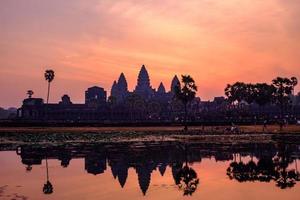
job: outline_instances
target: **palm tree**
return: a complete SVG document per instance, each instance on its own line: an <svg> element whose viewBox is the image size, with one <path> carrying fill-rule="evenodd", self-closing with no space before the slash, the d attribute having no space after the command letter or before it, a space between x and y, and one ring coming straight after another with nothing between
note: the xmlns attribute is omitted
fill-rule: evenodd
<svg viewBox="0 0 300 200"><path fill-rule="evenodd" d="M49 69L51 70L46 70L44 74L45 79L48 83L48 87L47 98L47 105L49 101L50 88L50 84L54 79L55 75L53 70Z"/></svg>
<svg viewBox="0 0 300 200"><path fill-rule="evenodd" d="M182 75L182 83L183 87L177 86L176 89L175 97L179 100L184 104L184 113L185 111L184 119L184 123L185 125L184 130L187 131L187 104L192 101L195 97L197 91L197 87L193 78L189 75Z"/></svg>
<svg viewBox="0 0 300 200"><path fill-rule="evenodd" d="M27 92L28 98L32 98L32 95L35 93L31 90L28 90Z"/></svg>
<svg viewBox="0 0 300 200"><path fill-rule="evenodd" d="M47 98L47 105L45 115L46 120L47 118L48 106L49 100L50 88L50 84L54 79L55 75L53 70L49 69L51 70L46 70L44 74L45 79L48 83L48 87Z"/></svg>

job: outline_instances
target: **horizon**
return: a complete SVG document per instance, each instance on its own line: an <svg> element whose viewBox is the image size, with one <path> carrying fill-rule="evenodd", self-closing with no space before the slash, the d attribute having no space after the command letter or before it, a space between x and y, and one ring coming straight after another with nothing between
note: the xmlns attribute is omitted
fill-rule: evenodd
<svg viewBox="0 0 300 200"><path fill-rule="evenodd" d="M281 0L246 0L242 2L235 0L225 1L191 0L183 2L148 0L143 1L129 0L118 2L103 0L62 2L58 0L48 1L40 1L33 0L23 1L9 0L0 2L0 91L2 92L0 106L5 108L14 107L19 107L26 96L26 90L34 90L34 97L46 98L47 83L44 79L44 71L49 68L53 69L56 75L51 87L50 102L58 102L63 94L68 94L74 103L84 102L84 92L88 87L95 86L103 87L109 95L113 81L118 79L121 72L125 74L128 84L128 88L131 92L136 84L138 73L142 64L146 65L150 78L152 87L157 89L161 81L169 91L171 81L174 75L190 74L195 80L198 90L197 96L204 100L211 100L216 96L224 96L224 89L226 85L239 81L250 83L259 82L271 83L272 79L278 76L289 77L295 76L300 77L299 67L300 33L299 24L300 10L300 2ZM300 84L297 85L295 95L300 90Z"/></svg>

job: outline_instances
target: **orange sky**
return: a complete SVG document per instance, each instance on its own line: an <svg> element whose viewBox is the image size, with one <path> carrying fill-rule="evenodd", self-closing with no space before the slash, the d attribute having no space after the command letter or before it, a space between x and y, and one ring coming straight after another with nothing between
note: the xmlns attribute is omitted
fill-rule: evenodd
<svg viewBox="0 0 300 200"><path fill-rule="evenodd" d="M52 0L28 0L24 1L12 0L1 0L0 5L0 89L1 93L0 106L19 106L28 89L32 89L35 93L35 97L46 97L46 83L43 76L44 70L50 66L56 73L51 95L51 101L56 103L64 93L69 94L73 102L83 102L85 89L90 86L99 85L109 91L113 81L118 78L120 73L125 72L129 85L129 89L133 89L136 84L136 78L141 65L145 64L150 74L152 87L157 88L161 80L168 89L172 78L175 74L189 74L195 79L199 89L198 95L205 100L222 95L226 84L239 80L247 82L270 82L274 76L296 76L300 79L300 1L296 0L187 0L183 1L165 0L124 0L120 1L106 0L74 0L70 1Z"/></svg>

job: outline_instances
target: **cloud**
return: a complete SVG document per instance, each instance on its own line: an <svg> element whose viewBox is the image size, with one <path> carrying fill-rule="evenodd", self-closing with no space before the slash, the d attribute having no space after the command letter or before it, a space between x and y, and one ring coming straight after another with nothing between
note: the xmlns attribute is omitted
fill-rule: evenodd
<svg viewBox="0 0 300 200"><path fill-rule="evenodd" d="M294 74L298 76L298 53L300 49L300 28L299 20L300 6L298 0L214 0L188 0L184 1L164 0L124 0L120 1L104 0L74 0L70 1L52 0L28 0L24 1L12 0L2 0L0 4L0 79L7 80L7 73L18 75L18 84L23 81L27 81L26 73L30 73L34 78L32 84L42 90L39 85L40 75L46 66L53 66L63 80L80 84L81 90L73 84L65 84L65 91L70 91L70 95L76 97L75 101L82 101L83 87L93 84L99 84L109 90L113 80L117 78L120 72L125 72L129 82L129 87L133 88L136 83L136 77L141 64L146 64L151 74L152 85L157 86L162 79L167 88L174 74L190 74L197 80L202 99L209 99L218 93L222 94L224 85L237 80L254 81L269 81L275 76L282 73L287 75ZM18 99L10 101L5 100L4 104L20 102L24 96L20 95ZM27 88L20 88L14 91L14 97L23 92ZM62 90L54 93L54 99L58 100L62 94ZM0 91L6 91L6 81L2 81Z"/></svg>

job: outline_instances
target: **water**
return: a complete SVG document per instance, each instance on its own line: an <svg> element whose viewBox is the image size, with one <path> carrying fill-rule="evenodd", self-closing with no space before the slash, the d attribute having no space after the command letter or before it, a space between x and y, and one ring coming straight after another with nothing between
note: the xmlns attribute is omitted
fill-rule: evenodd
<svg viewBox="0 0 300 200"><path fill-rule="evenodd" d="M91 199L112 199L116 200L123 199L192 199L229 200L242 199L299 199L300 193L299 174L298 170L300 153L300 146L295 144L251 144L231 145L170 143L133 143L111 144L77 144L52 147L32 146L8 147L1 147L0 156L0 199L70 199L74 200ZM48 170L48 182L47 179L47 168Z"/></svg>

